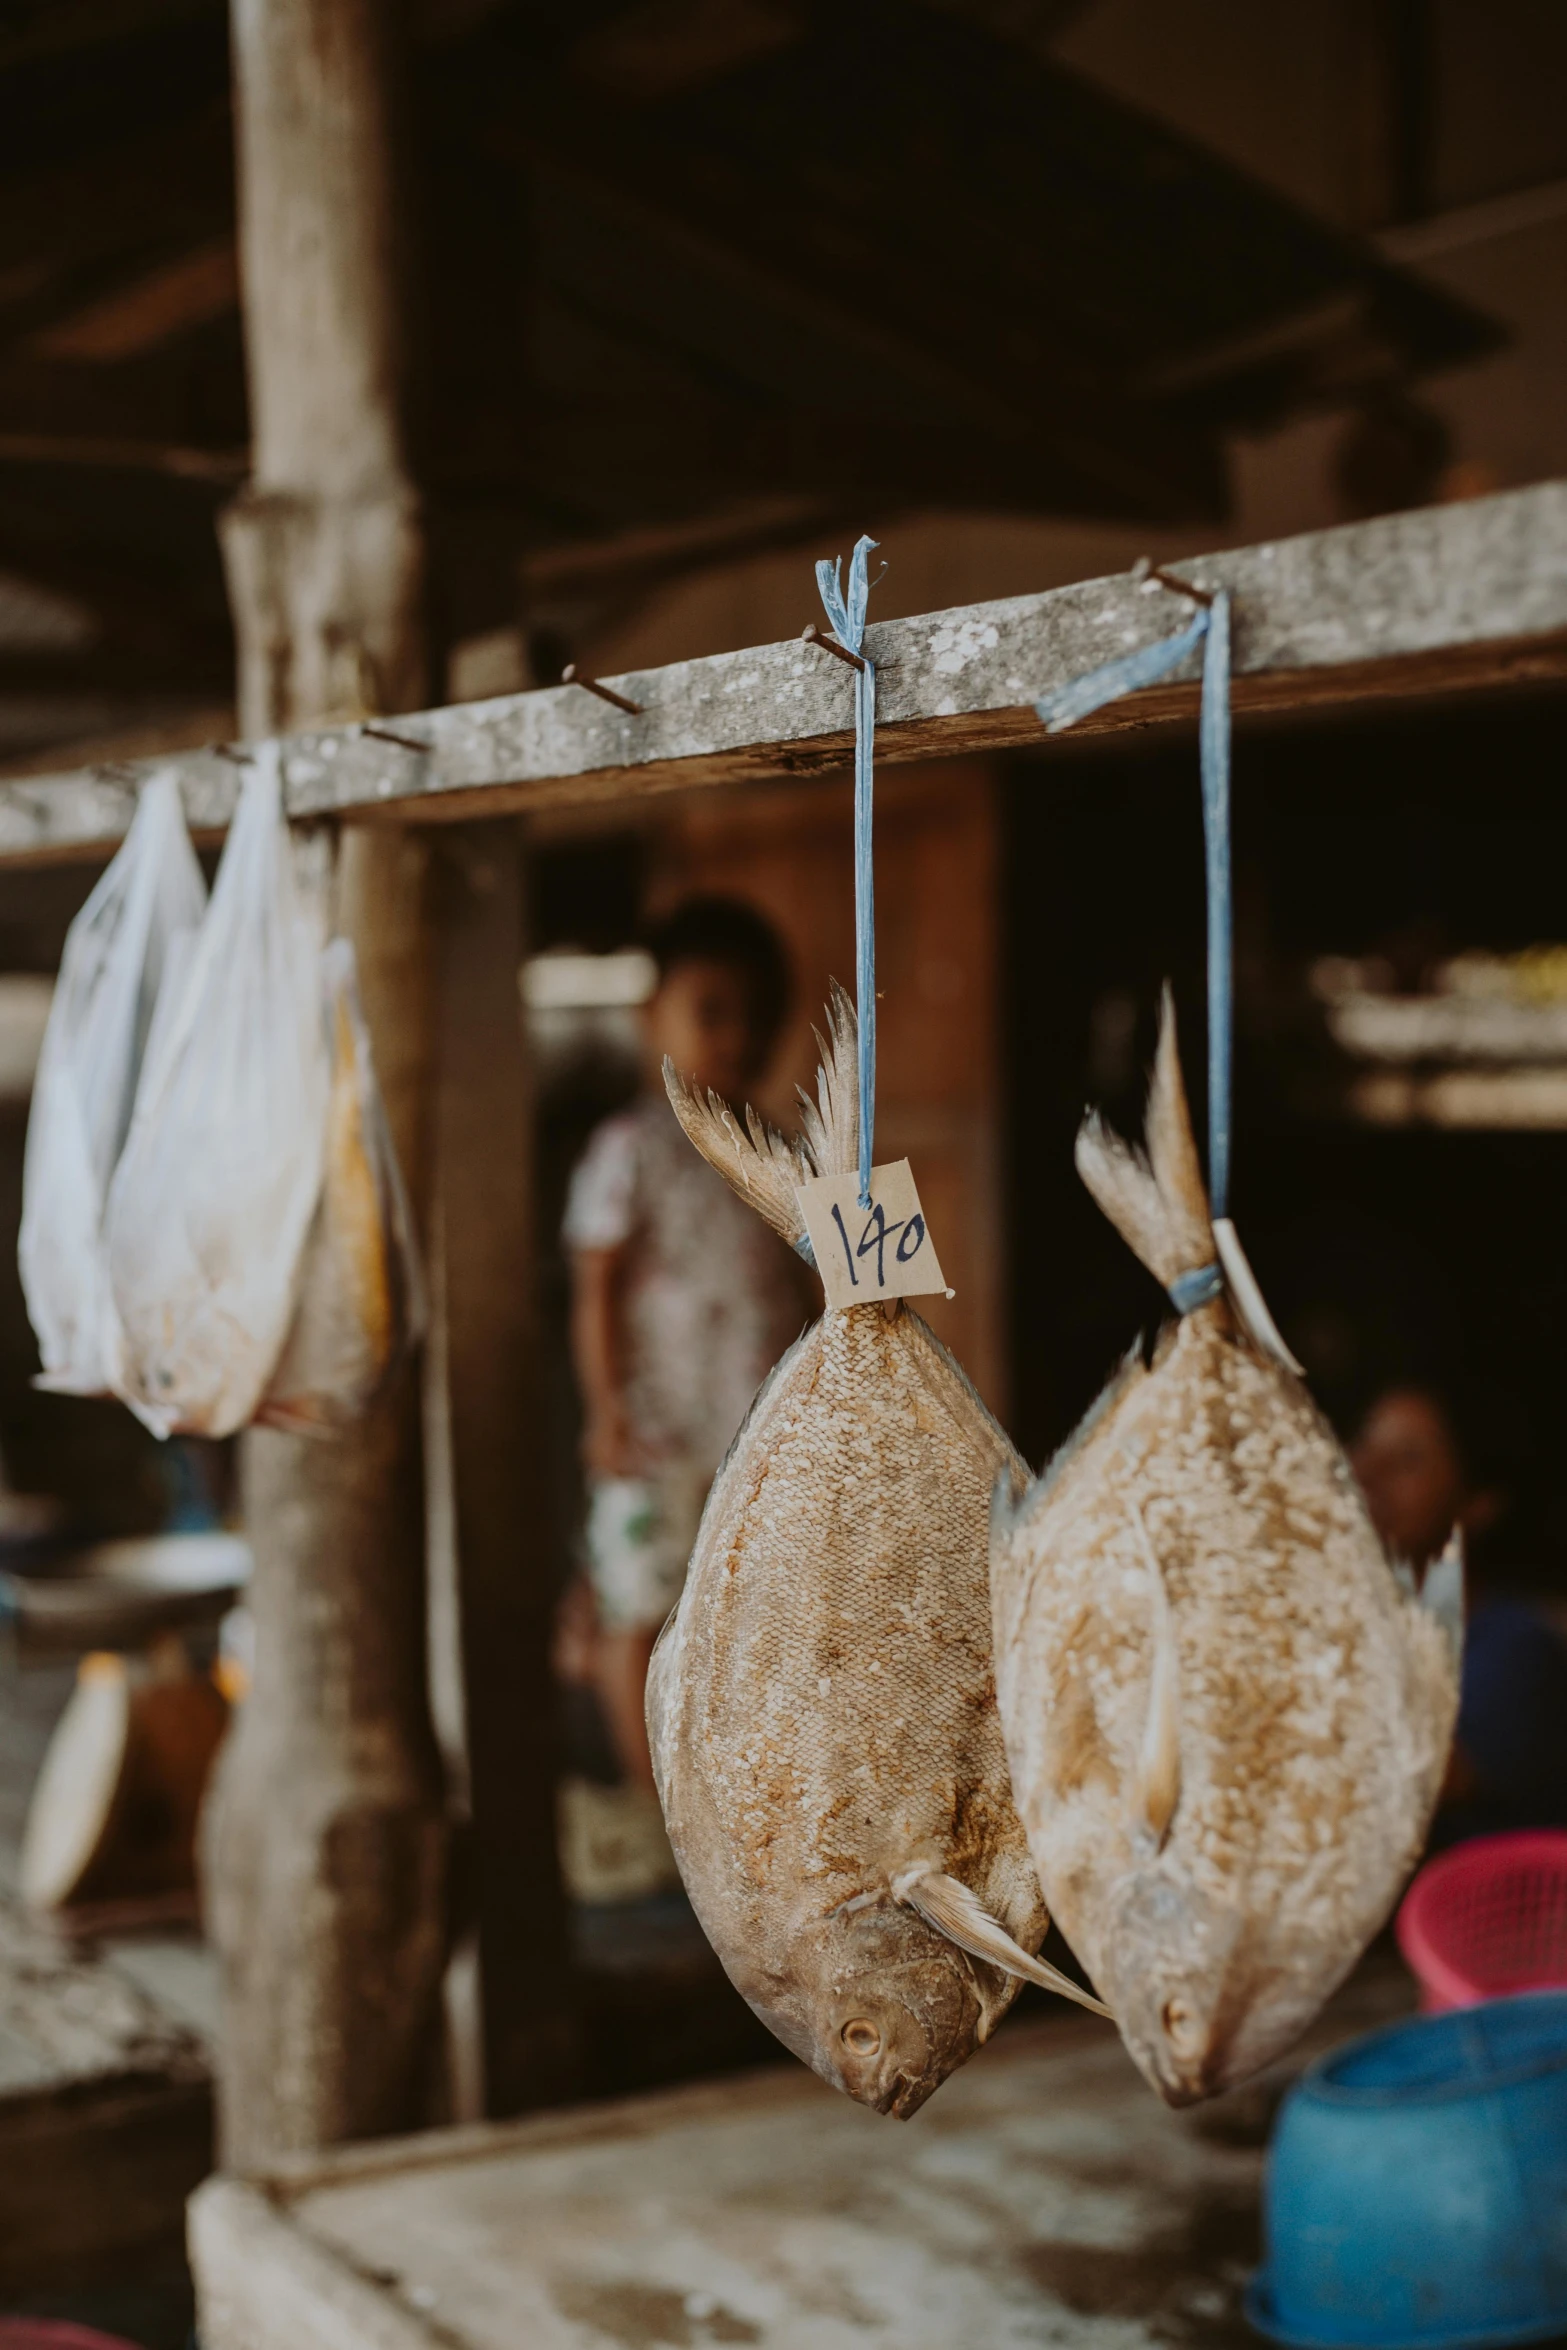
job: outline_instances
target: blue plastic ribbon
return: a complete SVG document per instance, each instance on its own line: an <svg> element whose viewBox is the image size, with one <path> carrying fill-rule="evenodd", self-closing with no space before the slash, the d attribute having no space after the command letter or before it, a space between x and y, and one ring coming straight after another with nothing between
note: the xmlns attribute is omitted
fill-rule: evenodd
<svg viewBox="0 0 1567 2350"><path fill-rule="evenodd" d="M1209 1188L1212 1216L1228 1216L1233 1068L1233 918L1230 821L1231 725L1230 715L1231 615L1229 592L1220 589L1183 632L1106 663L1036 701L1036 711L1051 733L1059 732L1116 698L1161 681L1202 645L1202 693L1199 732L1208 924ZM1209 1273L1205 1267L1188 1278L1194 1283ZM1192 1309L1171 1291L1180 1311Z"/></svg>
<svg viewBox="0 0 1567 2350"><path fill-rule="evenodd" d="M1218 1220L1228 1216L1231 1137L1233 1010L1233 923L1231 834L1230 599L1221 589L1209 609L1204 655L1199 734L1207 896L1209 1185L1211 1215Z"/></svg>
<svg viewBox="0 0 1567 2350"><path fill-rule="evenodd" d="M874 1128L876 1027L873 844L872 840L875 703L875 669L862 647L869 591L868 556L879 544L867 535L857 541L850 561L847 597L841 584L841 557L816 563L817 586L832 630L839 642L864 663L855 678L855 766L854 835L859 1113L859 1204L869 1210Z"/></svg>
<svg viewBox="0 0 1567 2350"><path fill-rule="evenodd" d="M1209 610L1204 606L1184 632L1118 658L1080 676L1035 703L1036 711L1051 733L1060 732L1113 700L1160 681L1192 654L1208 633Z"/></svg>
<svg viewBox="0 0 1567 2350"><path fill-rule="evenodd" d="M1210 1302L1221 1294L1224 1288L1224 1276L1218 1263L1210 1263L1179 1275L1167 1285L1167 1295L1178 1314L1185 1315Z"/></svg>

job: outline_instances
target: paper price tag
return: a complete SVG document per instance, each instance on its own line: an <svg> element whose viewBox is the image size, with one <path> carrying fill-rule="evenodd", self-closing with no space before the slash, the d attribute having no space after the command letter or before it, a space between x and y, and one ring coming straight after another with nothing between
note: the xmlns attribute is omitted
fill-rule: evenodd
<svg viewBox="0 0 1567 2350"><path fill-rule="evenodd" d="M939 1293L950 1294L929 1236L909 1162L905 1159L872 1169L870 1209L859 1204L859 1178L853 1173L815 1178L798 1187L802 1210L829 1307L839 1309L883 1299Z"/></svg>

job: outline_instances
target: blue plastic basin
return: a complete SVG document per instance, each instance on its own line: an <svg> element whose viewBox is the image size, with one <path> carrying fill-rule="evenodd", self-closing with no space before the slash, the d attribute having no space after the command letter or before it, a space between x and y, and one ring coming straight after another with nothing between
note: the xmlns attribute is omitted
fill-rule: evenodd
<svg viewBox="0 0 1567 2350"><path fill-rule="evenodd" d="M1567 2334L1567 1993L1549 1992L1505 1999L1388 2028L1337 2051L1310 2069L1283 2104L1271 2149L1265 2199L1266 2263L1247 2289L1247 2315L1260 2331L1295 2350L1473 2350Z"/></svg>

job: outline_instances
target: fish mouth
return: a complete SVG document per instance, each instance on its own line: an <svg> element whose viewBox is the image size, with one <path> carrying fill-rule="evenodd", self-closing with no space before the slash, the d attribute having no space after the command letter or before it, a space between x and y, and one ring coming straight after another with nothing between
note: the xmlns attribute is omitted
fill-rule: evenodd
<svg viewBox="0 0 1567 2350"><path fill-rule="evenodd" d="M1165 2104L1177 2110L1203 2102L1225 2086L1225 2068L1221 2053L1209 2048L1177 2051L1171 2048L1162 2032L1154 2028L1140 2028L1136 2016L1123 2020L1123 2035L1129 2054L1150 2086Z"/></svg>
<svg viewBox="0 0 1567 2350"><path fill-rule="evenodd" d="M937 2083L926 2079L912 2079L900 2072L894 2076L876 2102L874 2111L905 2121L920 2109L933 2093Z"/></svg>
<svg viewBox="0 0 1567 2350"><path fill-rule="evenodd" d="M1161 2069L1156 2076L1156 2084L1162 2100L1173 2109L1181 2109L1201 2103L1214 2092L1209 2086L1165 2073Z"/></svg>
<svg viewBox="0 0 1567 2350"><path fill-rule="evenodd" d="M1165 2104L1176 2110L1201 2103L1228 2091L1257 2068L1235 2064L1232 2051L1223 2045L1211 2047L1200 2056L1179 2056L1166 2046L1143 2044L1143 2048L1132 2047L1135 2059Z"/></svg>
<svg viewBox="0 0 1567 2350"><path fill-rule="evenodd" d="M1126 2043L1139 2069L1163 2102L1175 2110L1201 2103L1224 2086L1222 2063L1201 2056L1179 2056L1156 2036L1128 2035Z"/></svg>

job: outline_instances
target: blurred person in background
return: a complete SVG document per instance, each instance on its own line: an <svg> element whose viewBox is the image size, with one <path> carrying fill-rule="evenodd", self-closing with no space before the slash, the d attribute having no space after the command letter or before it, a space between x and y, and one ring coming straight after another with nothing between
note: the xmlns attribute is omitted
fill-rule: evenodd
<svg viewBox="0 0 1567 2350"><path fill-rule="evenodd" d="M645 1676L656 1636L679 1596L709 1486L761 1382L814 1310L811 1280L800 1261L729 1188L688 1142L667 1100L661 1071L666 1054L683 1076L741 1109L772 1054L787 1011L791 979L783 942L762 915L736 900L688 900L647 936L658 979L644 1013L645 1074L638 1101L596 1128L570 1182L563 1227L572 1276L571 1340L583 1416L582 1446L588 1493L584 1548L593 1625L580 1583L568 1602L579 1643L590 1641L593 1680L626 1781L653 1786L644 1715Z"/></svg>
<svg viewBox="0 0 1567 2350"><path fill-rule="evenodd" d="M1468 1604L1458 1730L1432 1841L1435 1846L1514 1828L1567 1824L1567 1647L1539 1608L1499 1587L1487 1564L1487 1538L1508 1509L1509 1496L1486 1443L1483 1415L1444 1388L1413 1381L1386 1387L1365 1412L1349 1454L1375 1526L1392 1556L1404 1559L1421 1579L1456 1525L1464 1534Z"/></svg>

